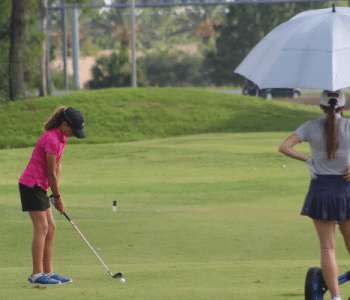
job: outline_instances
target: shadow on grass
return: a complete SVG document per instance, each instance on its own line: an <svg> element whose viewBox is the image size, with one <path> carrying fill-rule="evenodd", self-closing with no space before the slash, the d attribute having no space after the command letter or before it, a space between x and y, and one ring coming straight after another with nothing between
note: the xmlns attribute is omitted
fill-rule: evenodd
<svg viewBox="0 0 350 300"><path fill-rule="evenodd" d="M212 132L232 132L236 133L241 132L284 132L293 131L306 121L318 119L320 117L320 113L314 112L310 112L303 110L277 106L272 109L271 105L262 105L258 107L250 106L247 110L236 111L234 115L227 121L216 124L205 129L205 131Z"/></svg>

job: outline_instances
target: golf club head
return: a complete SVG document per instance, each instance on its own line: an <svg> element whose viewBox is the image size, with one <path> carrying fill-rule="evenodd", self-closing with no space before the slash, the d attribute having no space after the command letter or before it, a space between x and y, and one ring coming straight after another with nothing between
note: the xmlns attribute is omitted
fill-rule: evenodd
<svg viewBox="0 0 350 300"><path fill-rule="evenodd" d="M119 278L123 277L123 273L121 272L115 274L111 277L115 278Z"/></svg>

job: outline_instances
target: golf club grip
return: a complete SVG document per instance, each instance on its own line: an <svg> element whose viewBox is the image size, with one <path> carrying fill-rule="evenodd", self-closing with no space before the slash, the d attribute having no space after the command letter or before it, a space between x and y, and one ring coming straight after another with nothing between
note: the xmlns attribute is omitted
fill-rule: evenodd
<svg viewBox="0 0 350 300"><path fill-rule="evenodd" d="M67 219L70 223L71 221L71 220L67 215L65 212L63 214Z"/></svg>

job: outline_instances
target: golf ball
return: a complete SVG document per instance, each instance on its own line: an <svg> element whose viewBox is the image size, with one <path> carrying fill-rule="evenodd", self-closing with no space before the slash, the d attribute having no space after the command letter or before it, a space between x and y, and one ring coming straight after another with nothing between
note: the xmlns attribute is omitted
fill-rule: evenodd
<svg viewBox="0 0 350 300"><path fill-rule="evenodd" d="M125 278L121 278L120 280L121 282L125 282L127 280Z"/></svg>

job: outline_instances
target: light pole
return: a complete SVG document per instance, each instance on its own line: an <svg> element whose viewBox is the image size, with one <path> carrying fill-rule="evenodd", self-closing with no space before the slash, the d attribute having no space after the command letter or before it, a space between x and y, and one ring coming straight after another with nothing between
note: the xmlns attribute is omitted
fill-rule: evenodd
<svg viewBox="0 0 350 300"><path fill-rule="evenodd" d="M72 52L73 74L73 83L75 87L80 88L80 59L79 34L79 30L78 26L79 22L78 17L78 8L76 4L72 9L71 11L72 15Z"/></svg>
<svg viewBox="0 0 350 300"><path fill-rule="evenodd" d="M130 0L131 2L131 24L132 32L131 43L131 47L132 67L132 86L133 88L137 88L137 82L136 63L136 41L135 22L135 0Z"/></svg>

